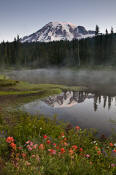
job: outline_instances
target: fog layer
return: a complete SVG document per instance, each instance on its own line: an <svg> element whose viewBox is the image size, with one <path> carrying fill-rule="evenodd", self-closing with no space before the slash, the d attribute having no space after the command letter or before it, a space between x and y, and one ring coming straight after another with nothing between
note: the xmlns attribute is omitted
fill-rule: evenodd
<svg viewBox="0 0 116 175"><path fill-rule="evenodd" d="M90 87L88 88L92 91L97 91L101 93L101 94L105 94L105 92L108 96L109 94L113 95L116 95L116 71L112 70L111 72L111 70L105 71L107 70L100 71L102 70L79 70L61 69L52 69L48 68L50 69L42 69L26 70L22 70L6 72L4 73L13 79L18 80L25 81L33 83L47 83L62 84L66 85L75 86L80 85Z"/></svg>

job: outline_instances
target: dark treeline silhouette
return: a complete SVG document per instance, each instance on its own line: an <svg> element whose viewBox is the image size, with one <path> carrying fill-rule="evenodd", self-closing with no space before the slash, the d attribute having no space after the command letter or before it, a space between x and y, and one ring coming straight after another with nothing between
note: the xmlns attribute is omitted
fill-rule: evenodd
<svg viewBox="0 0 116 175"><path fill-rule="evenodd" d="M88 66L101 65L108 66L106 65L116 66L116 34L113 33L113 29L112 27L111 34L108 34L107 29L105 35L101 34L99 34L99 28L96 28L96 33L95 37L78 40L68 41L61 41L45 43L38 42L34 43L21 43L19 37L19 36L12 42L2 42L0 45L0 65L7 66L11 66L16 65L38 67L57 66L84 66L82 65Z"/></svg>

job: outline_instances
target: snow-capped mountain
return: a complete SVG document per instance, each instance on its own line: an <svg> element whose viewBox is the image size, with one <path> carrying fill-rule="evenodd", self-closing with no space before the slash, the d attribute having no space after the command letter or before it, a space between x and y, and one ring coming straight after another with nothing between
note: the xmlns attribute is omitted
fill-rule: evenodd
<svg viewBox="0 0 116 175"><path fill-rule="evenodd" d="M91 37L95 36L95 31L86 30L85 27L81 26L77 26L73 24L64 22L51 22L47 24L42 28L36 32L28 36L26 36L23 38L21 40L22 43L27 42L48 42L52 41L67 40L71 41L71 40L75 39L79 39L84 38Z"/></svg>

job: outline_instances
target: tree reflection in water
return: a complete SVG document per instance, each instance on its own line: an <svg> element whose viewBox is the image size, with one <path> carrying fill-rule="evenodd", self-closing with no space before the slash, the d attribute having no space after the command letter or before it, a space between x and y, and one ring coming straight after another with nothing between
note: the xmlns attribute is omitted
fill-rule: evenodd
<svg viewBox="0 0 116 175"><path fill-rule="evenodd" d="M103 97L103 108L106 108L106 105L110 111L111 103L113 102L113 98L115 97L108 96L102 96L96 93L91 93L80 91L66 91L62 93L62 94L54 96L51 96L46 99L45 100L45 104L46 102L49 106L56 107L70 107L79 103L83 103L86 99L93 99L93 103L94 111L97 111L98 109L98 104L101 104L101 98ZM115 98L115 103L116 101L116 96Z"/></svg>

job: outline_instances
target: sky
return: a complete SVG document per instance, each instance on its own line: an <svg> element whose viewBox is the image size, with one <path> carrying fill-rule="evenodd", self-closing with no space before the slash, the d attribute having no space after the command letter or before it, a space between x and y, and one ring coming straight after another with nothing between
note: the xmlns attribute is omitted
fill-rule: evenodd
<svg viewBox="0 0 116 175"><path fill-rule="evenodd" d="M76 26L81 25L87 28L87 29L94 30L96 25L96 24L100 26L100 31L104 33L107 27L110 33L111 27L112 26L113 27L115 32L116 32L116 0L0 0L0 42L4 40L5 41L13 41L14 37L18 36L17 35L17 34L21 37L34 33L46 24L52 21L69 22L78 25Z"/></svg>

